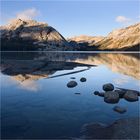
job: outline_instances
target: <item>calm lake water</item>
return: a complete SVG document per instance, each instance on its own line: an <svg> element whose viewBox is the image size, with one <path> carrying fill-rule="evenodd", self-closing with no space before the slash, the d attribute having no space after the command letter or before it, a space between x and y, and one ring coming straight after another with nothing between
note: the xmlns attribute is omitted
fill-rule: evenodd
<svg viewBox="0 0 140 140"><path fill-rule="evenodd" d="M140 72L139 68L140 64L140 59L139 54L124 53L100 53L58 52L8 52L2 54L1 66L0 67L1 71L0 75L1 79L1 124L2 138L11 138L16 139L20 138L37 139L58 138L56 139L80 137L81 128L86 124L91 123L97 123L110 124L116 120L123 118L134 117L138 117L139 113L139 101L135 102L129 102L121 98L118 104L109 104L105 103L103 97L101 97L94 95L94 91L103 91L102 88L103 84L110 83L114 84L115 87L125 88L139 90L140 84ZM123 114L118 113L113 111L113 107L117 105L127 108L127 112ZM67 83L72 80L76 81L79 84L73 88L68 88ZM84 77L88 80L85 82L81 82L79 78ZM81 94L74 94L79 93Z"/></svg>

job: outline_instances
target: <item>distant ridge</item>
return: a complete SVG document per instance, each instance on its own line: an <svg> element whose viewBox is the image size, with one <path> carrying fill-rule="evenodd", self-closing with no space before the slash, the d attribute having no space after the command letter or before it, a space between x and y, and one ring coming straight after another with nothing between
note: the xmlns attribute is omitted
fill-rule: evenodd
<svg viewBox="0 0 140 140"><path fill-rule="evenodd" d="M69 40L69 41L74 43L75 42L79 44L79 49L88 50L113 50L118 51L122 50L139 51L140 47L140 23L138 23L133 25L132 25L128 27L121 29L119 29L115 30L108 34L109 35L105 37L87 36L79 36L67 39ZM84 47L85 45L85 44L89 47Z"/></svg>

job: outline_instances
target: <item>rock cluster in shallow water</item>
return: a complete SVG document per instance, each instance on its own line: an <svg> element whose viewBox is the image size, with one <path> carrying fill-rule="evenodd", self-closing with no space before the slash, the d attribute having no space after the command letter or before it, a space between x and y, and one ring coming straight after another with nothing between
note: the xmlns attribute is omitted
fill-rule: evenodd
<svg viewBox="0 0 140 140"><path fill-rule="evenodd" d="M116 88L118 89L114 90L114 85L110 83L105 84L103 86L103 90L106 92L103 92L95 91L94 94L99 96L104 97L104 101L107 103L118 103L121 98L123 98L128 101L132 102L137 101L139 100L138 96L140 96L140 92L135 90L124 89L122 88Z"/></svg>
<svg viewBox="0 0 140 140"><path fill-rule="evenodd" d="M126 99L125 100L130 102L134 102L139 100L138 96L140 96L140 92L135 90L126 89L117 87L115 88L113 84L111 83L106 83L108 84L104 84L102 88L104 91L102 92L96 91L95 90L94 95L97 95L101 97L104 97L104 102L112 104L115 104L119 102L121 98L122 99ZM125 113L128 110L125 108L120 106L116 106L112 109L115 111L121 114ZM67 85L68 88L73 88L77 86L78 84L77 82L73 80L73 81L68 82ZM87 79L83 77L79 80L82 82L86 82ZM75 94L81 95L81 93L79 92L75 92ZM73 79L77 79L74 77L70 78Z"/></svg>
<svg viewBox="0 0 140 140"><path fill-rule="evenodd" d="M139 100L138 96L140 96L140 92L135 90L125 89L116 87L118 88L114 90L114 85L110 83L107 84L104 84L103 86L103 90L106 92L102 92L96 91L95 90L94 95L97 95L101 97L104 97L104 101L107 103L115 104L119 102L119 100L124 98L125 100L130 102L134 102ZM116 106L112 109L115 111L121 114L125 113L128 110L125 108L120 106Z"/></svg>

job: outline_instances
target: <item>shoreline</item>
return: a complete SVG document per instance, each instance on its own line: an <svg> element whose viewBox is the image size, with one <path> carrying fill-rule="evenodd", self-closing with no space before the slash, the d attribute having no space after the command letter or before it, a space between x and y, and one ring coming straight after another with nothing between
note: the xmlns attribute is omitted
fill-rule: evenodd
<svg viewBox="0 0 140 140"><path fill-rule="evenodd" d="M127 53L125 54L130 53L135 53L133 54L138 53L140 53L140 51L0 51L1 52L55 52L56 54L56 52L60 53L58 52L63 53Z"/></svg>

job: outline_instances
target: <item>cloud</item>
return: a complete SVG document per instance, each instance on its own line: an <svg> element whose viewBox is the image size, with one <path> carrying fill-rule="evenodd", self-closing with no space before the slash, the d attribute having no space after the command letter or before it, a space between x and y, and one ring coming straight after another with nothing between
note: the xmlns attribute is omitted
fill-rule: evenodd
<svg viewBox="0 0 140 140"><path fill-rule="evenodd" d="M116 22L123 23L127 23L131 21L131 19L124 16L117 16L115 20Z"/></svg>
<svg viewBox="0 0 140 140"><path fill-rule="evenodd" d="M31 91L37 92L40 88L40 86L34 81L27 80L25 81L20 83L20 88Z"/></svg>
<svg viewBox="0 0 140 140"><path fill-rule="evenodd" d="M27 9L23 11L17 13L16 15L16 19L19 19L30 20L34 18L39 15L40 12L36 9L34 8L29 8L31 9Z"/></svg>

